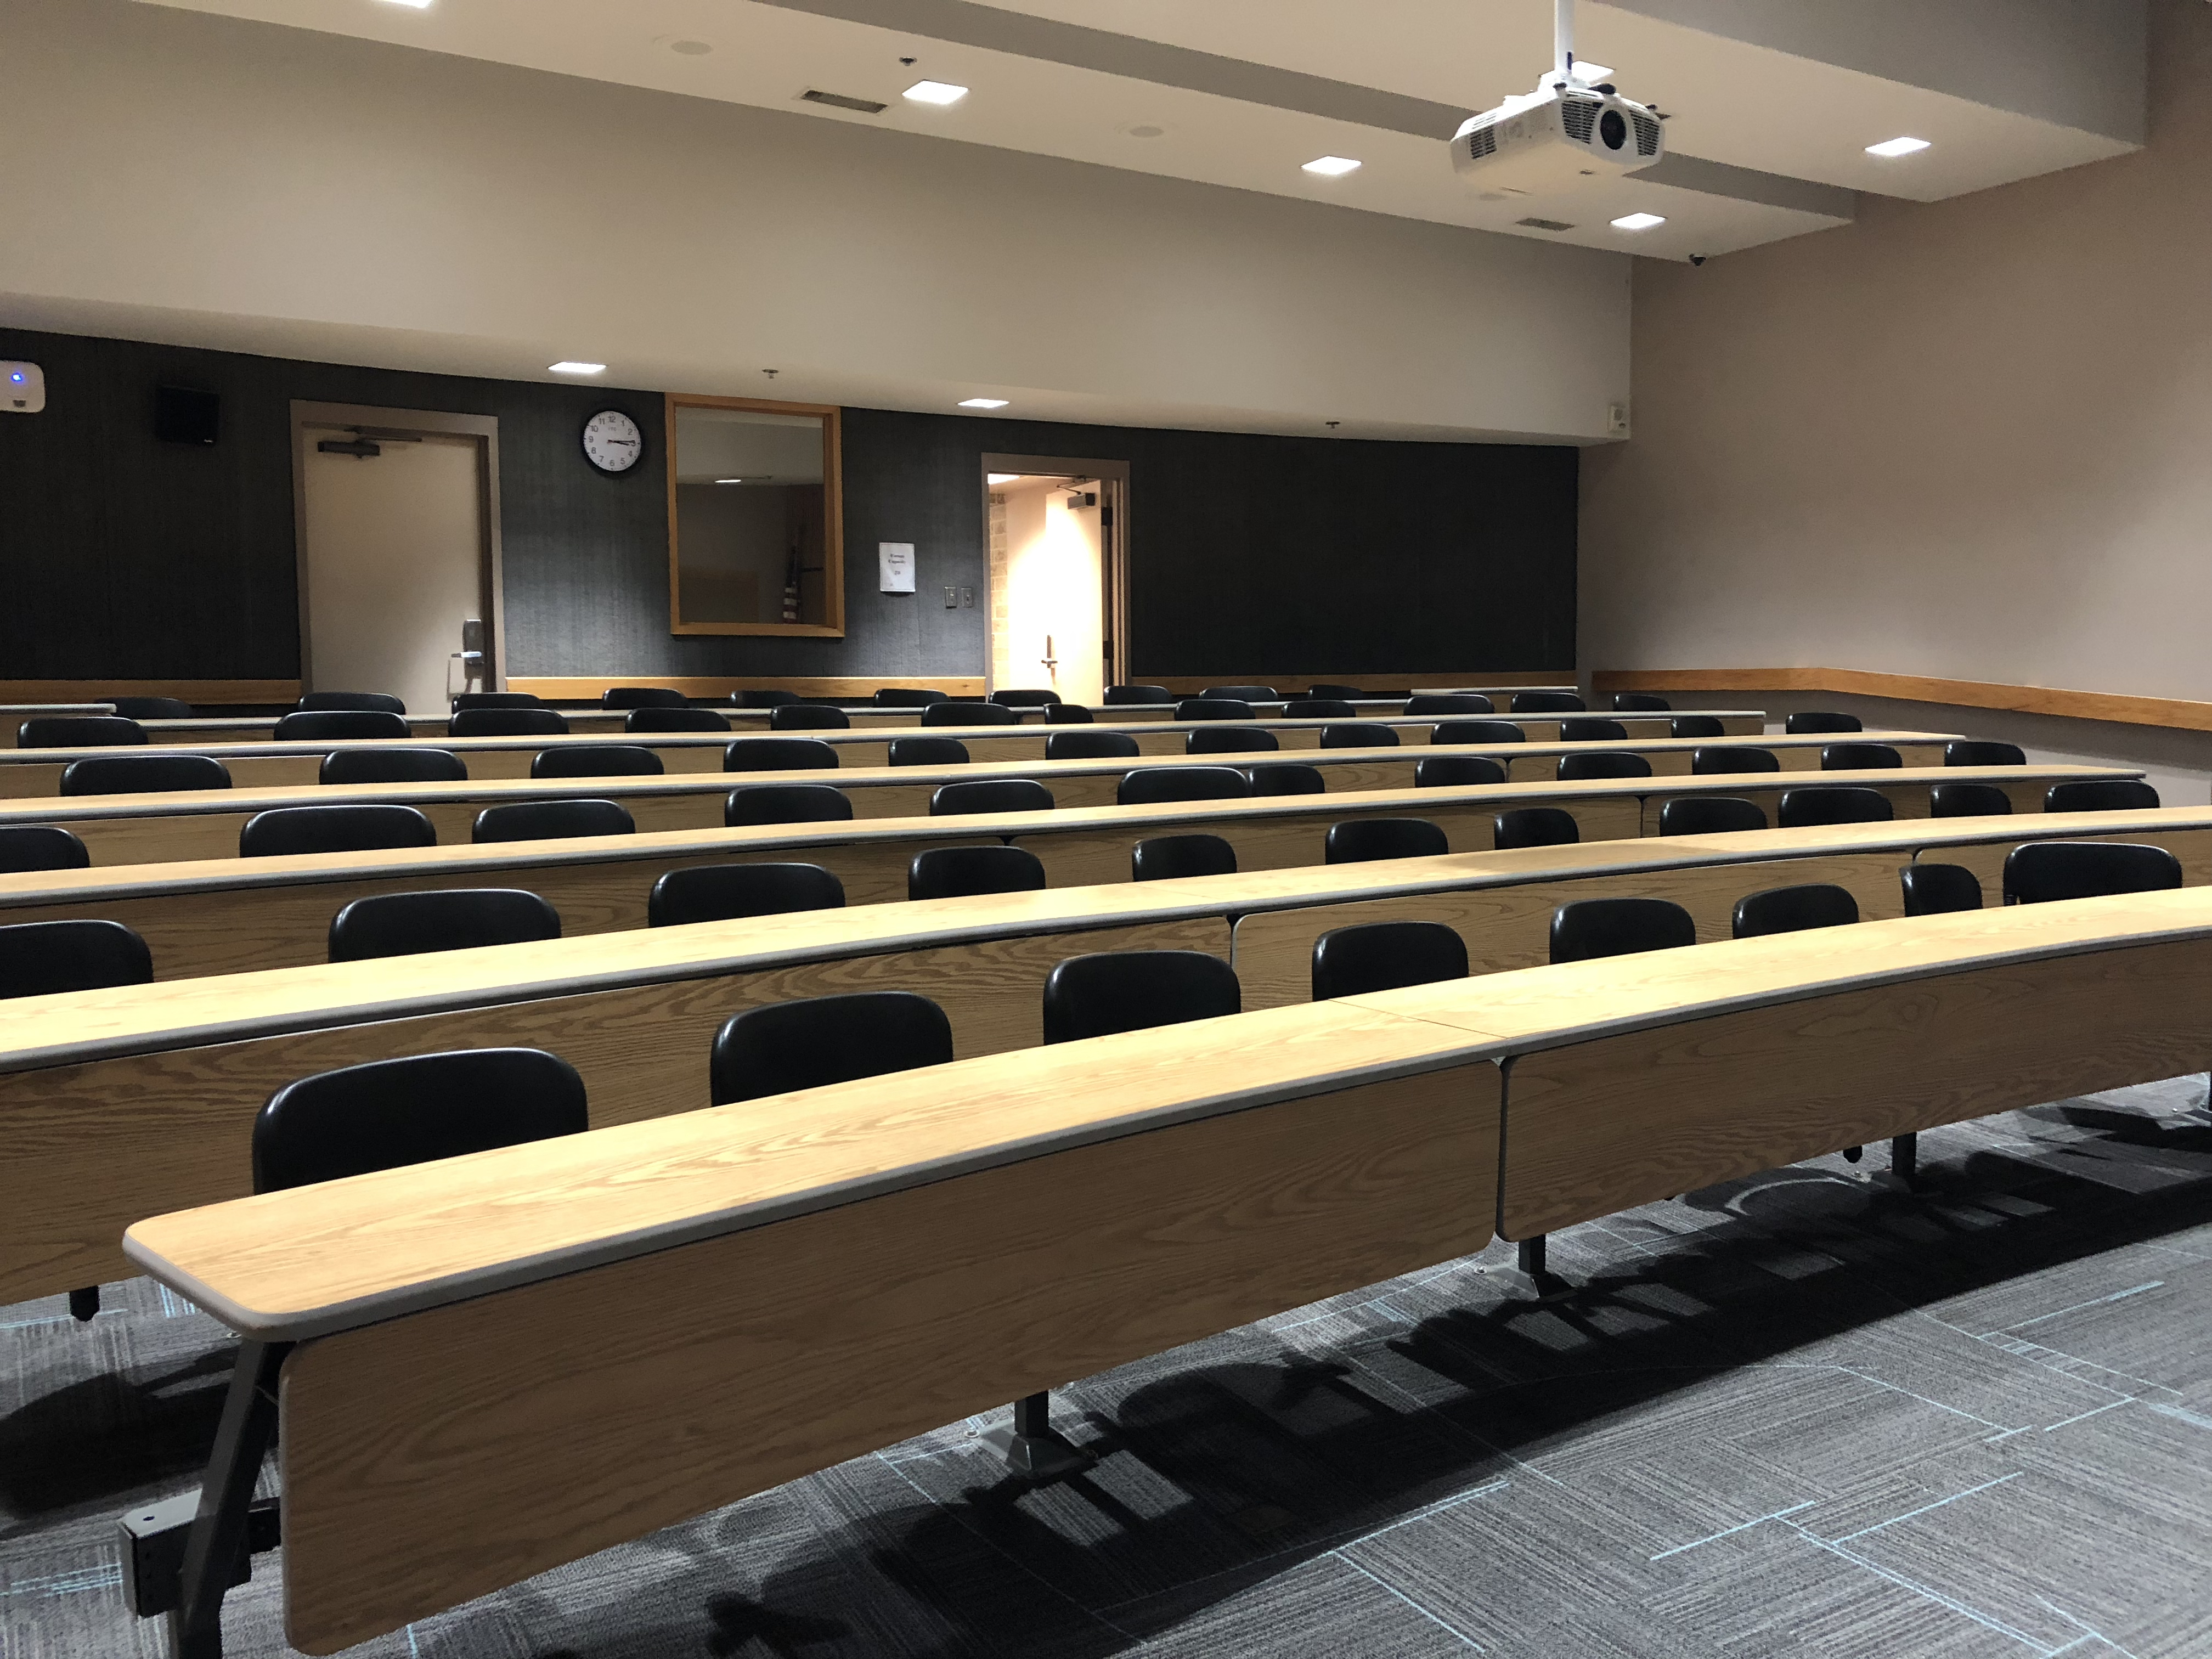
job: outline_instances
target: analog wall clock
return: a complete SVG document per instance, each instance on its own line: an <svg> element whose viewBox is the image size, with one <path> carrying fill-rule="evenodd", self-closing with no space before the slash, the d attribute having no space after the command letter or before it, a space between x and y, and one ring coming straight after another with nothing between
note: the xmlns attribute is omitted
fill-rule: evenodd
<svg viewBox="0 0 2212 1659"><path fill-rule="evenodd" d="M637 422L623 410L608 409L594 414L585 423L580 439L584 453L592 465L605 474L618 475L633 469L643 457L642 433Z"/></svg>

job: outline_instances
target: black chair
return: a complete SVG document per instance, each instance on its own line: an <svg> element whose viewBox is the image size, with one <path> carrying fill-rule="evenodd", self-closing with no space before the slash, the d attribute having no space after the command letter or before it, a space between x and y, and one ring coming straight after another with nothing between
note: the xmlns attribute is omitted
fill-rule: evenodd
<svg viewBox="0 0 2212 1659"><path fill-rule="evenodd" d="M796 693L782 689L763 688L732 691L728 701L732 706L752 708L771 708L802 701Z"/></svg>
<svg viewBox="0 0 2212 1659"><path fill-rule="evenodd" d="M1495 815L1493 845L1499 850L1578 844L1579 824L1570 811L1554 806L1513 809Z"/></svg>
<svg viewBox="0 0 2212 1659"><path fill-rule="evenodd" d="M660 756L650 749L627 744L587 744L538 751L532 761L530 775L534 780L631 775L662 775L666 771Z"/></svg>
<svg viewBox="0 0 2212 1659"><path fill-rule="evenodd" d="M273 729L274 740L289 742L381 740L411 737L412 729L404 717L387 711L361 710L342 711L300 711L283 715Z"/></svg>
<svg viewBox="0 0 2212 1659"><path fill-rule="evenodd" d="M1286 718L1346 720L1356 718L1358 711L1354 704L1346 699L1309 698L1288 700L1283 711Z"/></svg>
<svg viewBox="0 0 2212 1659"><path fill-rule="evenodd" d="M603 692L599 705L603 710L671 709L688 707L688 700L684 694L673 689L652 687L610 687Z"/></svg>
<svg viewBox="0 0 2212 1659"><path fill-rule="evenodd" d="M1446 831L1431 821L1411 817L1348 820L1330 826L1325 840L1325 862L1330 865L1446 854L1450 850Z"/></svg>
<svg viewBox="0 0 2212 1659"><path fill-rule="evenodd" d="M1328 787L1318 768L1302 763L1269 763L1241 769L1249 784L1251 794L1255 797L1274 797L1325 793Z"/></svg>
<svg viewBox="0 0 2212 1659"><path fill-rule="evenodd" d="M82 748L145 744L149 736L137 721L119 716L40 716L21 721L17 736L20 748Z"/></svg>
<svg viewBox="0 0 2212 1659"><path fill-rule="evenodd" d="M1611 700L1613 712L1658 713L1671 711L1671 705L1668 699L1652 694L1631 692L1615 694Z"/></svg>
<svg viewBox="0 0 2212 1659"><path fill-rule="evenodd" d="M2014 803L2006 791L1996 785L1975 782L1935 784L1929 793L1931 817L1948 817L2009 815L2014 810Z"/></svg>
<svg viewBox="0 0 2212 1659"><path fill-rule="evenodd" d="M649 927L684 925L844 907L847 896L841 879L827 868L803 862L762 862L702 866L667 872L656 881L648 897Z"/></svg>
<svg viewBox="0 0 2212 1659"><path fill-rule="evenodd" d="M932 703L922 710L920 723L923 727L943 726L1016 726L1023 723L1020 709L997 703L951 701Z"/></svg>
<svg viewBox="0 0 2212 1659"><path fill-rule="evenodd" d="M825 740L812 738L738 738L725 747L723 762L725 772L775 771L837 769L841 763L837 747Z"/></svg>
<svg viewBox="0 0 2212 1659"><path fill-rule="evenodd" d="M820 729L848 729L852 723L844 708L827 705L794 702L775 706L770 711L769 729L775 731Z"/></svg>
<svg viewBox="0 0 2212 1659"><path fill-rule="evenodd" d="M1820 753L1821 770L1876 769L1901 768L1903 762L1899 750L1890 745L1870 743L1852 743L1824 745Z"/></svg>
<svg viewBox="0 0 2212 1659"><path fill-rule="evenodd" d="M1781 769L1778 758L1771 750L1752 745L1733 744L1723 747L1701 747L1692 751L1691 761L1692 774L1700 775L1778 772Z"/></svg>
<svg viewBox="0 0 2212 1659"><path fill-rule="evenodd" d="M1755 802L1737 798L1711 796L1685 796L1666 801L1660 811L1659 830L1660 836L1684 836L1763 830L1769 827L1765 811Z"/></svg>
<svg viewBox="0 0 2212 1659"><path fill-rule="evenodd" d="M1256 727L1225 726L1193 731L1186 734L1186 753L1195 754L1272 752L1279 750L1279 741L1273 732Z"/></svg>
<svg viewBox="0 0 2212 1659"><path fill-rule="evenodd" d="M1066 724L1091 724L1095 722L1096 716L1091 708L1083 705L1058 702L1045 707L1046 722L1052 725Z"/></svg>
<svg viewBox="0 0 2212 1659"><path fill-rule="evenodd" d="M1175 705L1173 720L1183 722L1211 720L1249 720L1255 717L1250 703L1239 700L1212 698L1183 699Z"/></svg>
<svg viewBox="0 0 2212 1659"><path fill-rule="evenodd" d="M451 699L453 713L490 708L541 708L546 707L543 700L533 694L507 691L455 694Z"/></svg>
<svg viewBox="0 0 2212 1659"><path fill-rule="evenodd" d="M1117 785L1116 805L1127 806L1209 799L1241 799L1255 793L1253 781L1243 772L1227 767L1182 767L1158 766L1135 768L1124 774Z"/></svg>
<svg viewBox="0 0 2212 1659"><path fill-rule="evenodd" d="M1045 757L1048 761L1100 758L1133 758L1141 752L1134 737L1120 732L1052 732L1047 738Z"/></svg>
<svg viewBox="0 0 2212 1659"><path fill-rule="evenodd" d="M1585 712L1587 706L1583 699L1576 693L1548 691L1527 691L1515 694L1509 703L1509 712L1516 714Z"/></svg>
<svg viewBox="0 0 2212 1659"><path fill-rule="evenodd" d="M232 777L222 763L208 756L135 754L81 758L65 766L59 779L59 793L64 796L121 794L231 788Z"/></svg>
<svg viewBox="0 0 2212 1659"><path fill-rule="evenodd" d="M1858 717L1838 712L1808 711L1789 715L1785 721L1785 735L1799 735L1853 732L1863 730L1863 723Z"/></svg>
<svg viewBox="0 0 2212 1659"><path fill-rule="evenodd" d="M1372 723L1352 723L1323 726L1318 744L1322 749L1395 747L1400 745L1401 738L1396 728L1385 725Z"/></svg>
<svg viewBox="0 0 2212 1659"><path fill-rule="evenodd" d="M256 814L240 829L240 857L283 856L428 847L437 844L436 829L424 814L413 807L389 803L299 806L269 810Z"/></svg>
<svg viewBox="0 0 2212 1659"><path fill-rule="evenodd" d="M138 721L161 720L181 720L192 718L195 711L190 703L175 697L145 696L118 696L106 699L116 715Z"/></svg>
<svg viewBox="0 0 2212 1659"><path fill-rule="evenodd" d="M549 1052L526 1048L477 1048L367 1062L303 1079L278 1090L260 1109L252 1130L253 1190L266 1193L585 1132L589 1127L586 1087L573 1066Z"/></svg>
<svg viewBox="0 0 2212 1659"><path fill-rule="evenodd" d="M935 688L911 688L885 687L878 689L873 694L872 701L876 706L918 708L947 701L950 694Z"/></svg>
<svg viewBox="0 0 2212 1659"><path fill-rule="evenodd" d="M1948 742L1944 748L1943 763L1946 766L1972 767L1992 766L2022 766L2027 763L2024 750L2015 744L2002 742L1960 739Z"/></svg>
<svg viewBox="0 0 2212 1659"><path fill-rule="evenodd" d="M928 736L896 737L890 742L886 754L890 766L928 766L969 763L971 757L966 745L955 738Z"/></svg>
<svg viewBox="0 0 2212 1659"><path fill-rule="evenodd" d="M1143 881L1237 873L1237 865L1233 846L1222 837L1206 833L1152 837L1139 841L1132 853L1133 880Z"/></svg>
<svg viewBox="0 0 2212 1659"><path fill-rule="evenodd" d="M1732 915L1732 936L1740 939L1857 923L1861 917L1856 901L1847 889L1831 884L1804 884L1765 890L1750 894L1737 901Z"/></svg>
<svg viewBox="0 0 2212 1659"><path fill-rule="evenodd" d="M1724 723L1717 717L1700 714L1677 715L1669 721L1669 735L1675 739L1718 738L1726 736Z"/></svg>
<svg viewBox="0 0 2212 1659"><path fill-rule="evenodd" d="M567 734L570 729L566 718L550 708L538 707L495 707L459 709L448 721L448 735L454 738Z"/></svg>
<svg viewBox="0 0 2212 1659"><path fill-rule="evenodd" d="M453 751L428 748L374 750L336 750L324 756L319 769L319 782L328 785L465 781L469 775L465 762Z"/></svg>
<svg viewBox="0 0 2212 1659"><path fill-rule="evenodd" d="M1455 720L1437 724L1431 730L1431 739L1433 745L1519 744L1526 741L1526 733L1521 726L1510 721L1478 720Z"/></svg>
<svg viewBox="0 0 2212 1659"><path fill-rule="evenodd" d="M1469 973L1468 954L1462 937L1449 926L1431 921L1403 921L1370 923L1333 929L1317 938L1311 956L1312 998L1316 1001L1462 978Z"/></svg>
<svg viewBox="0 0 2212 1659"><path fill-rule="evenodd" d="M933 816L1039 811L1054 810L1054 799L1044 784L1028 779L998 779L957 782L939 786L932 794L928 811Z"/></svg>
<svg viewBox="0 0 2212 1659"><path fill-rule="evenodd" d="M1047 884L1044 866L1034 853L1008 845L932 848L917 854L909 866L908 889L910 902L1004 893L1043 890Z"/></svg>
<svg viewBox="0 0 2212 1659"><path fill-rule="evenodd" d="M88 850L74 833L59 826L30 825L27 826L0 826L0 873L21 873L90 867Z"/></svg>
<svg viewBox="0 0 2212 1659"><path fill-rule="evenodd" d="M856 816L851 801L842 790L823 784L744 786L730 793L725 803L725 827L849 821Z"/></svg>
<svg viewBox="0 0 2212 1659"><path fill-rule="evenodd" d="M711 708L685 707L647 707L630 710L623 723L627 734L709 732L727 732L732 729L726 717Z"/></svg>
<svg viewBox="0 0 2212 1659"><path fill-rule="evenodd" d="M1420 759L1416 764L1415 779L1416 787L1454 787L1502 784L1508 781L1505 768L1497 761L1483 757L1461 756L1433 756Z"/></svg>
<svg viewBox="0 0 2212 1659"><path fill-rule="evenodd" d="M908 991L874 991L787 1001L745 1010L726 1021L714 1040L710 1060L710 1098L718 1106L949 1063L955 1057L950 1020L935 1001Z"/></svg>
<svg viewBox="0 0 2212 1659"><path fill-rule="evenodd" d="M1571 754L1561 757L1556 776L1562 781L1632 778L1653 776L1651 763L1641 755L1633 752L1607 751L1591 754Z"/></svg>
<svg viewBox="0 0 2212 1659"><path fill-rule="evenodd" d="M630 813L617 802L604 798L520 802L489 807L479 812L473 823L472 840L478 843L591 837L633 834L636 827Z"/></svg>
<svg viewBox="0 0 2212 1659"><path fill-rule="evenodd" d="M1048 977L1043 995L1043 1037L1048 1045L1237 1014L1241 1010L1241 987L1230 963L1210 953L1182 951L1100 951L1066 959L1057 964Z"/></svg>
<svg viewBox="0 0 2212 1659"><path fill-rule="evenodd" d="M1172 693L1164 686L1133 684L1107 687L1103 694L1103 703L1108 706L1166 705L1176 701Z"/></svg>
<svg viewBox="0 0 2212 1659"><path fill-rule="evenodd" d="M1274 702L1281 700L1276 689L1268 685L1249 684L1206 687L1200 694L1202 698L1240 701L1247 702Z"/></svg>
<svg viewBox="0 0 2212 1659"><path fill-rule="evenodd" d="M552 905L536 893L511 889L457 889L375 896L354 901L340 909L331 926L328 945L330 962L339 963L554 939L562 937L561 919Z"/></svg>
<svg viewBox="0 0 2212 1659"><path fill-rule="evenodd" d="M356 711L384 712L404 716L408 711L404 702L396 695L374 692L324 691L307 694L298 700L296 709L301 712L344 712Z"/></svg>
<svg viewBox="0 0 2212 1659"><path fill-rule="evenodd" d="M1495 713L1495 704L1489 696L1471 693L1416 694L1406 699L1403 712L1407 716L1431 716L1486 715Z"/></svg>
<svg viewBox="0 0 2212 1659"><path fill-rule="evenodd" d="M1900 875L1905 916L1917 916L1978 910L1984 907L1980 882L1972 871L1961 866L1938 862L1917 861L1902 868Z"/></svg>
<svg viewBox="0 0 2212 1659"><path fill-rule="evenodd" d="M1550 962L1559 964L1695 945L1695 924L1686 909L1669 901L1640 897L1612 897L1573 901L1556 908L1550 931Z"/></svg>
<svg viewBox="0 0 2212 1659"><path fill-rule="evenodd" d="M1815 786L1784 790L1778 803L1778 826L1784 830L1849 823L1892 821L1895 817L1893 804L1877 789L1861 786Z"/></svg>
<svg viewBox="0 0 2212 1659"><path fill-rule="evenodd" d="M2108 811L2159 809L2160 798L2154 787L2141 781L2081 781L2052 785L2046 792L2044 805L2045 812L2077 811Z"/></svg>
<svg viewBox="0 0 2212 1659"><path fill-rule="evenodd" d="M990 702L1016 708L1048 707L1062 702L1061 695L1054 690L1043 689L1011 689L993 691L988 699Z"/></svg>
<svg viewBox="0 0 2212 1659"><path fill-rule="evenodd" d="M1618 742L1626 740L1627 733L1620 721L1604 717L1590 716L1562 720L1560 724L1559 739L1564 742Z"/></svg>
<svg viewBox="0 0 2212 1659"><path fill-rule="evenodd" d="M1310 686L1306 695L1309 699L1320 700L1358 700L1366 697L1368 694L1359 687L1347 685L1322 684Z"/></svg>
<svg viewBox="0 0 2212 1659"><path fill-rule="evenodd" d="M2039 902L2181 888L2184 884L2182 867L2175 855L2165 848L2148 844L2066 841L2023 843L2007 855L2002 873L2002 892L2007 903Z"/></svg>

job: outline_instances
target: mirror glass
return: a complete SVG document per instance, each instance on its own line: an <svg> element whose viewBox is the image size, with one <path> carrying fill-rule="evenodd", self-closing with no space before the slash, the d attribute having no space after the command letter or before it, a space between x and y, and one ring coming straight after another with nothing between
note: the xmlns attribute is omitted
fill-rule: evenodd
<svg viewBox="0 0 2212 1659"><path fill-rule="evenodd" d="M835 437L832 415L677 403L672 410L674 611L678 632L796 628L811 632L841 627L830 579L835 550L829 477Z"/></svg>

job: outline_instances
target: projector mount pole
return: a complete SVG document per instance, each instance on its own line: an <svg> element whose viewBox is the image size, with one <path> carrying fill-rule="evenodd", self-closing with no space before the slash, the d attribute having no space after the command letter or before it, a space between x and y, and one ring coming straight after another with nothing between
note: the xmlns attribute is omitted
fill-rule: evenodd
<svg viewBox="0 0 2212 1659"><path fill-rule="evenodd" d="M1574 59L1574 0L1554 0L1555 73L1563 83L1571 79Z"/></svg>

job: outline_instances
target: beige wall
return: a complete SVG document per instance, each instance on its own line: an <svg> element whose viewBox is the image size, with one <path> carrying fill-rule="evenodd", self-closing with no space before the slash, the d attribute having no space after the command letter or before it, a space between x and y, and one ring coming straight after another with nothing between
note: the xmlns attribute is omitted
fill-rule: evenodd
<svg viewBox="0 0 2212 1659"><path fill-rule="evenodd" d="M1717 259L1701 269L1639 261L1634 277L1633 441L1583 457L1581 655L1585 669L1821 665L2212 701L2212 8L2197 0L2154 0L2150 146L2141 154L1932 205L1869 198L1856 225Z"/></svg>

